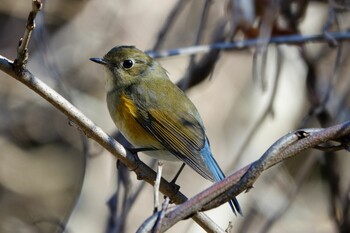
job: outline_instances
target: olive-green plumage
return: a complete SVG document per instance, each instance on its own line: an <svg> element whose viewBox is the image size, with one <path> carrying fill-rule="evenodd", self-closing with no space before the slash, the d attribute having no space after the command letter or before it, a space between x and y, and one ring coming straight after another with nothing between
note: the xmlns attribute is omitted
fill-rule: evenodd
<svg viewBox="0 0 350 233"><path fill-rule="evenodd" d="M160 66L160 64L144 53L133 46L120 46L112 49L102 58L92 58L93 61L105 65L107 72L107 103L110 114L113 120L120 131L131 144L136 148L145 148L156 149L149 151L145 151L146 154L164 160L180 160L184 162L205 178L214 181L223 179L223 174L211 154L209 144L201 118L195 106L182 91L174 84L170 80L165 69ZM234 198L237 211L240 211L238 203Z"/></svg>

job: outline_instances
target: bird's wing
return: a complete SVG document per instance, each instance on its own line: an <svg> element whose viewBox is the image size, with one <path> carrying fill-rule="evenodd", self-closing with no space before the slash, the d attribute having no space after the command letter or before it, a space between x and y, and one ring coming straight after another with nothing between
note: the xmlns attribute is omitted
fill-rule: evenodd
<svg viewBox="0 0 350 233"><path fill-rule="evenodd" d="M168 150L181 160L187 164L201 175L207 179L213 180L213 175L206 165L204 159L201 154L201 150L204 148L206 138L204 130L200 123L195 118L195 117L189 114L183 113L180 116L178 112L152 109L146 109L141 106L138 106L138 113L136 119L143 128L152 135Z"/></svg>

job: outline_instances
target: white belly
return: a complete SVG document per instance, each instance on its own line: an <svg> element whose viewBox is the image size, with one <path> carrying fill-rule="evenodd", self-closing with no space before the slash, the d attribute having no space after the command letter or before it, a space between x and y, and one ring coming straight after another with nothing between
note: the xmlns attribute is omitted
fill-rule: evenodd
<svg viewBox="0 0 350 233"><path fill-rule="evenodd" d="M168 151L164 150L154 150L152 151L146 151L142 152L145 153L145 154L159 160L176 161L180 161L177 157Z"/></svg>

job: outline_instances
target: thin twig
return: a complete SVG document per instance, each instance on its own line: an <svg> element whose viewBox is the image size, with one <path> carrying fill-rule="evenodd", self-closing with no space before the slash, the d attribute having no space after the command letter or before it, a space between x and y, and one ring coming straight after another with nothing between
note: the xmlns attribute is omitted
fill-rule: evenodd
<svg viewBox="0 0 350 233"><path fill-rule="evenodd" d="M188 55L200 53L207 53L212 50L219 49L227 50L234 49L245 49L251 47L260 45L266 42L264 40L256 39L249 39L247 40L231 42L226 42L216 43L208 45L203 45L187 47L175 49L156 52L157 51L147 51L148 54L154 58L159 58L180 55ZM270 44L292 44L292 45L308 43L313 42L326 42L325 39L324 34L312 35L303 35L297 34L295 35L281 36L275 37L271 37L268 42ZM334 32L328 34L338 41L350 40L350 32Z"/></svg>
<svg viewBox="0 0 350 233"><path fill-rule="evenodd" d="M170 200L168 197L166 197L162 205L162 208L158 215L158 218L155 225L152 230L152 233L158 233L160 232L160 228L163 218L164 220L165 215L165 211L167 210Z"/></svg>
<svg viewBox="0 0 350 233"><path fill-rule="evenodd" d="M23 38L20 39L19 44L17 50L17 58L16 58L14 63L16 68L18 69L25 66L28 60L28 47L32 32L34 30L35 26L35 18L37 14L41 9L42 8L42 4L40 0L33 0L32 3L32 10L29 14Z"/></svg>
<svg viewBox="0 0 350 233"><path fill-rule="evenodd" d="M157 174L154 186L154 213L159 211L159 189L161 178L162 173L163 163L161 160L158 160L157 167Z"/></svg>

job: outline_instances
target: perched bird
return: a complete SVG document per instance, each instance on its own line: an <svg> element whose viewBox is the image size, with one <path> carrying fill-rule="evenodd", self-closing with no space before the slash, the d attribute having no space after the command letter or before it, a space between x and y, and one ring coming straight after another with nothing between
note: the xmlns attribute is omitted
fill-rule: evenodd
<svg viewBox="0 0 350 233"><path fill-rule="evenodd" d="M174 84L170 80L165 69L159 63L143 52L133 46L120 46L112 48L103 58L91 58L90 60L103 65L106 69L107 75L107 103L110 115L117 127L127 140L136 148L142 148L146 150L145 153L155 158L162 160L179 160L188 165L203 177L213 182L223 180L224 174L213 157L210 147L208 139L205 132L202 120L196 108L189 98ZM237 200L234 197L229 203L234 213L239 212L241 215L241 210Z"/></svg>

